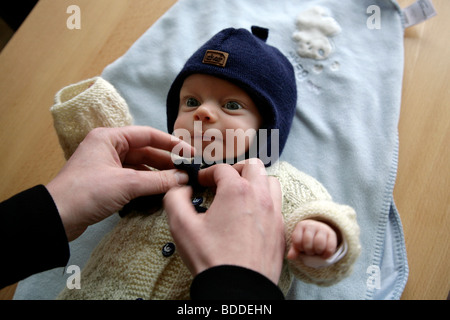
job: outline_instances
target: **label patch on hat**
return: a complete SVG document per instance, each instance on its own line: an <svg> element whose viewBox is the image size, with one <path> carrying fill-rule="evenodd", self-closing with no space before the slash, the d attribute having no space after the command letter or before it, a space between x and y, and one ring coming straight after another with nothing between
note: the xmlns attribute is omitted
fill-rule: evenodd
<svg viewBox="0 0 450 320"><path fill-rule="evenodd" d="M221 51L213 50L207 50L202 61L202 63L206 64L217 65L215 66L225 67L229 54L225 52Z"/></svg>

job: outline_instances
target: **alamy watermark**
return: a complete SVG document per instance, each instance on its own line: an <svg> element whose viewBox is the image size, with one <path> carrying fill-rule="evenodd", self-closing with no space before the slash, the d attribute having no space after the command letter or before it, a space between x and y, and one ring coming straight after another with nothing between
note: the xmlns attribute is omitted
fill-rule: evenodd
<svg viewBox="0 0 450 320"><path fill-rule="evenodd" d="M66 281L66 287L71 290L74 289L81 289L81 268L77 265L69 265L66 270L66 273L70 274ZM366 270L366 274L368 274L368 277L366 281L366 285L368 289L381 289L381 272L379 266L374 265L370 265Z"/></svg>
<svg viewBox="0 0 450 320"><path fill-rule="evenodd" d="M370 265L366 270L366 274L368 274L369 275L366 281L366 285L368 289L380 289L381 287L381 271L379 267L379 266L374 265Z"/></svg>
<svg viewBox="0 0 450 320"><path fill-rule="evenodd" d="M372 15L367 18L366 24L367 28L372 30L375 29L381 29L381 10L379 6L375 5L371 5L367 8L366 13Z"/></svg>
<svg viewBox="0 0 450 320"><path fill-rule="evenodd" d="M77 5L69 5L66 10L66 13L71 15L66 19L66 25L69 30L81 29L81 8ZM381 29L381 10L379 6L375 5L371 5L367 8L366 13L371 15L367 19L366 24L367 28L372 30L375 29Z"/></svg>
<svg viewBox="0 0 450 320"><path fill-rule="evenodd" d="M66 287L69 289L81 289L81 270L79 266L75 265L69 265L66 270L66 273L72 274L67 278L66 283Z"/></svg>
<svg viewBox="0 0 450 320"><path fill-rule="evenodd" d="M269 164L273 164L278 160L279 154L279 129L249 129L245 130L239 129L226 129L224 134L220 130L211 128L206 130L203 130L201 121L194 121L194 133L186 129L176 129L173 134L173 140L180 139L191 144L192 142L197 154L194 155L194 164L205 164L223 163L232 164L247 159L259 158L265 165ZM172 154L181 156L182 158L173 157L173 161L177 164L183 162L185 158L190 158L190 150L179 143L172 149ZM270 138L270 144L267 142Z"/></svg>
<svg viewBox="0 0 450 320"><path fill-rule="evenodd" d="M75 5L71 5L67 7L66 13L71 15L67 18L66 23L66 25L69 30L77 29L81 29L81 11L79 6Z"/></svg>

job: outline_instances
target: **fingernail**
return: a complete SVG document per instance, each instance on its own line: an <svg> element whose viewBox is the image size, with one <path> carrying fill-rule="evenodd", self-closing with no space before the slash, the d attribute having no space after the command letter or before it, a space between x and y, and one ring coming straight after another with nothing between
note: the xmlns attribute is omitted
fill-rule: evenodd
<svg viewBox="0 0 450 320"><path fill-rule="evenodd" d="M175 174L176 179L178 184L184 184L188 183L189 178L188 174L182 171L177 171Z"/></svg>

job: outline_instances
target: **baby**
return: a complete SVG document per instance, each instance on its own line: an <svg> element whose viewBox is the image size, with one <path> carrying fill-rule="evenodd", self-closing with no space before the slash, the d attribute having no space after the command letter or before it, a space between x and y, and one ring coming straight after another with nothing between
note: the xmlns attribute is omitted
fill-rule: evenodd
<svg viewBox="0 0 450 320"><path fill-rule="evenodd" d="M221 162L232 163L243 158L259 157L266 164L268 173L279 179L283 194L282 213L285 221L286 257L278 285L286 295L294 276L301 280L322 285L331 285L349 274L360 252L359 231L354 210L350 207L334 203L325 188L313 178L299 171L287 163L277 161L285 145L297 104L296 83L293 67L279 50L266 44L269 30L252 26L252 33L243 29L225 29L214 36L192 55L174 81L169 91L167 101L167 122L169 132L191 142L201 154L199 164L197 156L187 165L195 190L192 201L199 214L205 214L214 197L214 191L195 185L195 170L202 166ZM81 289L64 289L59 299L188 299L192 276L178 254L170 233L164 208L160 208L151 214L129 209L116 226L94 250L81 275ZM100 77L63 88L56 96L56 104L51 108L60 142L68 158L87 132L95 126L118 126L130 124L131 120L126 104L111 85ZM72 122L86 118L91 119L80 126Z"/></svg>

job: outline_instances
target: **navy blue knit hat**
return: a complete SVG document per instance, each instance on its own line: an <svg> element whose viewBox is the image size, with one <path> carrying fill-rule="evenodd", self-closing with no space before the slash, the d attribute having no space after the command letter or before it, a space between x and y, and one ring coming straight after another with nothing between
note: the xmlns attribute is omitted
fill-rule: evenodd
<svg viewBox="0 0 450 320"><path fill-rule="evenodd" d="M295 111L297 99L296 81L293 67L286 57L276 48L267 44L268 29L257 27L252 27L252 34L248 30L230 28L222 30L208 41L190 57L174 81L169 91L167 99L167 120L168 132L172 133L174 129L174 124L178 114L180 94L181 88L185 79L192 74L205 74L214 76L231 82L243 89L252 99L263 118L263 125L261 129L268 129L267 142L267 147L270 153L271 142L270 129L279 129L279 155L282 151L289 133Z"/></svg>

